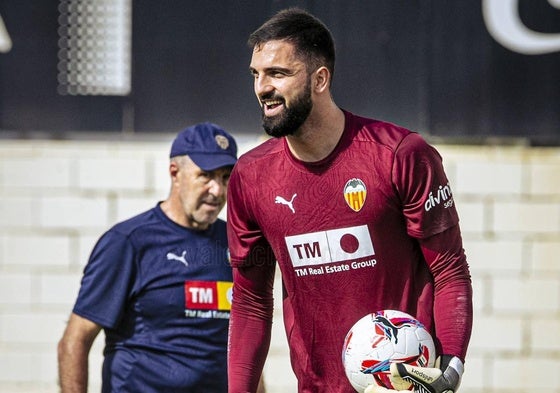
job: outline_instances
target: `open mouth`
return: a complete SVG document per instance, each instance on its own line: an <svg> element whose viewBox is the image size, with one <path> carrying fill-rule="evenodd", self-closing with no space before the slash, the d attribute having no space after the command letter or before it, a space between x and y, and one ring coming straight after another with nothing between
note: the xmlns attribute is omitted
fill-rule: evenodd
<svg viewBox="0 0 560 393"><path fill-rule="evenodd" d="M266 100L262 100L262 105L263 111L265 116L272 116L276 115L282 110L284 102L280 99L270 99Z"/></svg>

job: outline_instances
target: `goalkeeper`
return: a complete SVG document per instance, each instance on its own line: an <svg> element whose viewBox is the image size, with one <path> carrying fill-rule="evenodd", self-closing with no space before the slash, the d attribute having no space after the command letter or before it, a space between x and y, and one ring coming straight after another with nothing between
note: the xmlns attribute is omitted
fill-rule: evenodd
<svg viewBox="0 0 560 393"><path fill-rule="evenodd" d="M228 354L229 393L255 392L270 344L273 306L273 287L276 265L281 270L283 311L292 367L298 380L298 391L302 393L320 392L351 393L353 389L345 375L341 360L341 350L346 332L362 316L382 309L397 309L415 316L435 338L442 369L394 369L395 377L415 385L420 392L453 392L457 389L470 338L472 321L472 292L469 269L463 248L458 216L450 186L439 153L416 133L388 122L362 117L337 107L331 89L335 58L334 41L323 23L303 10L291 8L279 12L251 34L249 41L254 89L262 114L263 128L272 138L242 156L232 171L228 191L228 235L234 283Z"/></svg>

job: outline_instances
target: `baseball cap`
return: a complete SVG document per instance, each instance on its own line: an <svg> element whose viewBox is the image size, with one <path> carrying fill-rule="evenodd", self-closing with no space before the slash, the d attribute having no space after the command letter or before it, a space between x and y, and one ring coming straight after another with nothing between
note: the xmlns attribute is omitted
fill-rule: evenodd
<svg viewBox="0 0 560 393"><path fill-rule="evenodd" d="M195 124L185 129L178 134L172 144L170 154L170 158L182 155L188 155L197 166L206 171L211 171L222 167L233 166L237 161L237 145L233 137L219 126L209 122Z"/></svg>

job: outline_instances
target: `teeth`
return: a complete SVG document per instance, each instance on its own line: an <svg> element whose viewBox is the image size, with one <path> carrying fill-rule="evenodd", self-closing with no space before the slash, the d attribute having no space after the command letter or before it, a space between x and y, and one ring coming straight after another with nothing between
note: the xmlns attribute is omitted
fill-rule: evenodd
<svg viewBox="0 0 560 393"><path fill-rule="evenodd" d="M280 100L275 100L271 101L265 101L264 103L265 105L270 107L271 106L278 105L282 104L282 101Z"/></svg>

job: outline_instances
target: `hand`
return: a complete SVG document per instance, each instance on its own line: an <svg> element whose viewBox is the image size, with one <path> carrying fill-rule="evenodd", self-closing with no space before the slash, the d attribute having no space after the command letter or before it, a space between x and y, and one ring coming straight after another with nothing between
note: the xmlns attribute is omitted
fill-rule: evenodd
<svg viewBox="0 0 560 393"><path fill-rule="evenodd" d="M373 385L368 386L364 393L385 393L396 392L406 390L406 385L414 385L414 392L421 393L456 393L459 387L464 368L460 359L454 356L444 355L437 359L435 368L430 368L411 366L404 363L392 363L390 368L391 372L391 379L394 386L401 390L386 389L386 388Z"/></svg>
<svg viewBox="0 0 560 393"><path fill-rule="evenodd" d="M387 388L376 385L369 385L364 391L364 393L385 393L404 392L411 392L407 390L401 390L387 389Z"/></svg>

